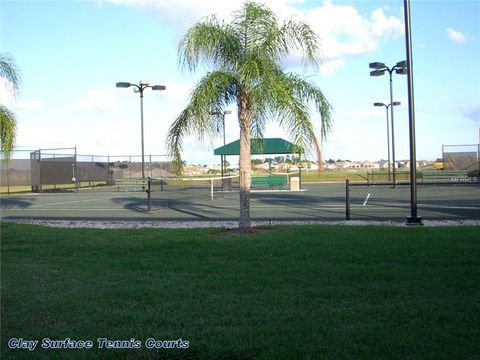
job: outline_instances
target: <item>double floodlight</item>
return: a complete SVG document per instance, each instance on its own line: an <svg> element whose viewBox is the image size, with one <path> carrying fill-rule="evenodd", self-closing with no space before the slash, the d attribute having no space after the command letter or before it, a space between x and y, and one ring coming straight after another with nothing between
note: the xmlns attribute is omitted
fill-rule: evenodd
<svg viewBox="0 0 480 360"><path fill-rule="evenodd" d="M140 90L138 89L143 88L141 89L149 87L153 90L159 91L166 90L166 86L162 85L156 85L150 86L148 80L143 80L139 82L139 85L133 84L129 82L117 82L116 85L117 88L128 88L132 86L135 86L135 92L139 92Z"/></svg>
<svg viewBox="0 0 480 360"><path fill-rule="evenodd" d="M375 70L370 72L370 76L380 76L384 75L386 70L384 69L382 70Z"/></svg>
<svg viewBox="0 0 480 360"><path fill-rule="evenodd" d="M391 105L389 104L387 104L379 102L376 102L372 105L377 106L387 106L387 107ZM401 102L399 101L394 101L393 104L393 106L397 106L401 105Z"/></svg>
<svg viewBox="0 0 480 360"><path fill-rule="evenodd" d="M385 67L387 66L383 63L379 62L374 62L369 64L369 68L378 70L383 69L387 68Z"/></svg>
<svg viewBox="0 0 480 360"><path fill-rule="evenodd" d="M390 74L391 74L394 70L396 74L404 75L407 74L407 65L405 60L399 62L392 68L391 69L387 67L384 63L378 62L374 62L369 64L369 68L374 70L370 72L370 76L380 76L384 75L387 70Z"/></svg>

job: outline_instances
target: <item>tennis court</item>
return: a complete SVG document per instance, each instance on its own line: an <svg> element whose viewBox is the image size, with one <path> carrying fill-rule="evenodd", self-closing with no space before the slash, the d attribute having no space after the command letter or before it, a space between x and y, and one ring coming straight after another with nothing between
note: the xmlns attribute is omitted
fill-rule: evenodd
<svg viewBox="0 0 480 360"><path fill-rule="evenodd" d="M239 215L239 193L235 186L212 192L209 186L196 187L189 185L169 191L159 191L158 186L151 194L151 211L147 211L149 206L146 192L141 185L123 185L109 188L83 189L77 191L67 191L2 195L0 208L2 219L37 219L140 220L237 220ZM323 220L327 221L346 220L346 204L345 183L304 183L300 191L291 191L285 188L263 188L253 189L251 195L251 217L256 220ZM420 186L418 190L418 202L419 216L425 219L480 219L480 186L473 184L469 186ZM403 221L409 214L409 190L407 186L384 186L360 186L350 193L350 205L351 219L398 220Z"/></svg>

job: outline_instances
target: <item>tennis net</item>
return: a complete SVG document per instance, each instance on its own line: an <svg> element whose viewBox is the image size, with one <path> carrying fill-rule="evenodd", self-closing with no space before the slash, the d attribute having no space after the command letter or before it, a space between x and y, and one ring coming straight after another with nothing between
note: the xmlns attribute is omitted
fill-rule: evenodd
<svg viewBox="0 0 480 360"><path fill-rule="evenodd" d="M224 197L226 193L236 192L239 188L239 175L224 177L204 177L170 178L166 177L158 178L148 178L147 186L148 204L149 211L156 207L173 207L177 205L199 203Z"/></svg>
<svg viewBox="0 0 480 360"><path fill-rule="evenodd" d="M78 192L145 192L147 185L147 181L140 179L116 179L118 180L98 181L87 181L77 182L77 188Z"/></svg>

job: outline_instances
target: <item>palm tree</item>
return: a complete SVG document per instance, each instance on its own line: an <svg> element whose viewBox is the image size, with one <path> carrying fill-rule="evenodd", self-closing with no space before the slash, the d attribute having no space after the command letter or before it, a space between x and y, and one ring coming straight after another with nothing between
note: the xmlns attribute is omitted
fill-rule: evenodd
<svg viewBox="0 0 480 360"><path fill-rule="evenodd" d="M9 159L13 150L16 136L16 121L15 114L8 109L5 105L0 104L0 152L5 160ZM0 77L4 79L9 85L8 89L12 92L14 96L17 94L20 83L20 78L19 71L12 57L5 54L0 54Z"/></svg>
<svg viewBox="0 0 480 360"><path fill-rule="evenodd" d="M182 141L185 136L195 134L201 138L217 136L218 118L211 115L215 113L222 113L230 104L236 104L240 131L240 152L239 161L240 183L240 211L239 228L243 231L250 230L251 138L262 138L266 124L271 121L276 121L287 130L297 146L312 148L320 155L320 145L315 134L313 125L310 120L308 104L312 101L321 117L321 139L325 137L331 127L330 106L320 89L313 84L294 74L285 72L280 61L291 53L302 52L304 65L317 66L318 39L310 26L302 22L291 19L280 24L274 13L265 6L247 1L240 9L233 13L232 21L226 24L213 15L193 25L182 39L179 46L179 63L183 70L187 69L194 72L201 63L212 69L200 81L191 93L189 104L178 116L170 127L167 139L168 148L174 164L180 165L181 161Z"/></svg>

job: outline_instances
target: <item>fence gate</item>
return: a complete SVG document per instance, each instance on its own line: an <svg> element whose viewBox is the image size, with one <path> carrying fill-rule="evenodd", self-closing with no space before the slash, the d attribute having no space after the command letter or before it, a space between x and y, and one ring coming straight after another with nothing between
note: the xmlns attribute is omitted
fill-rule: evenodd
<svg viewBox="0 0 480 360"><path fill-rule="evenodd" d="M76 186L76 148L62 148L60 149L42 149L31 152L30 157L32 191L37 192L50 189L71 188Z"/></svg>

